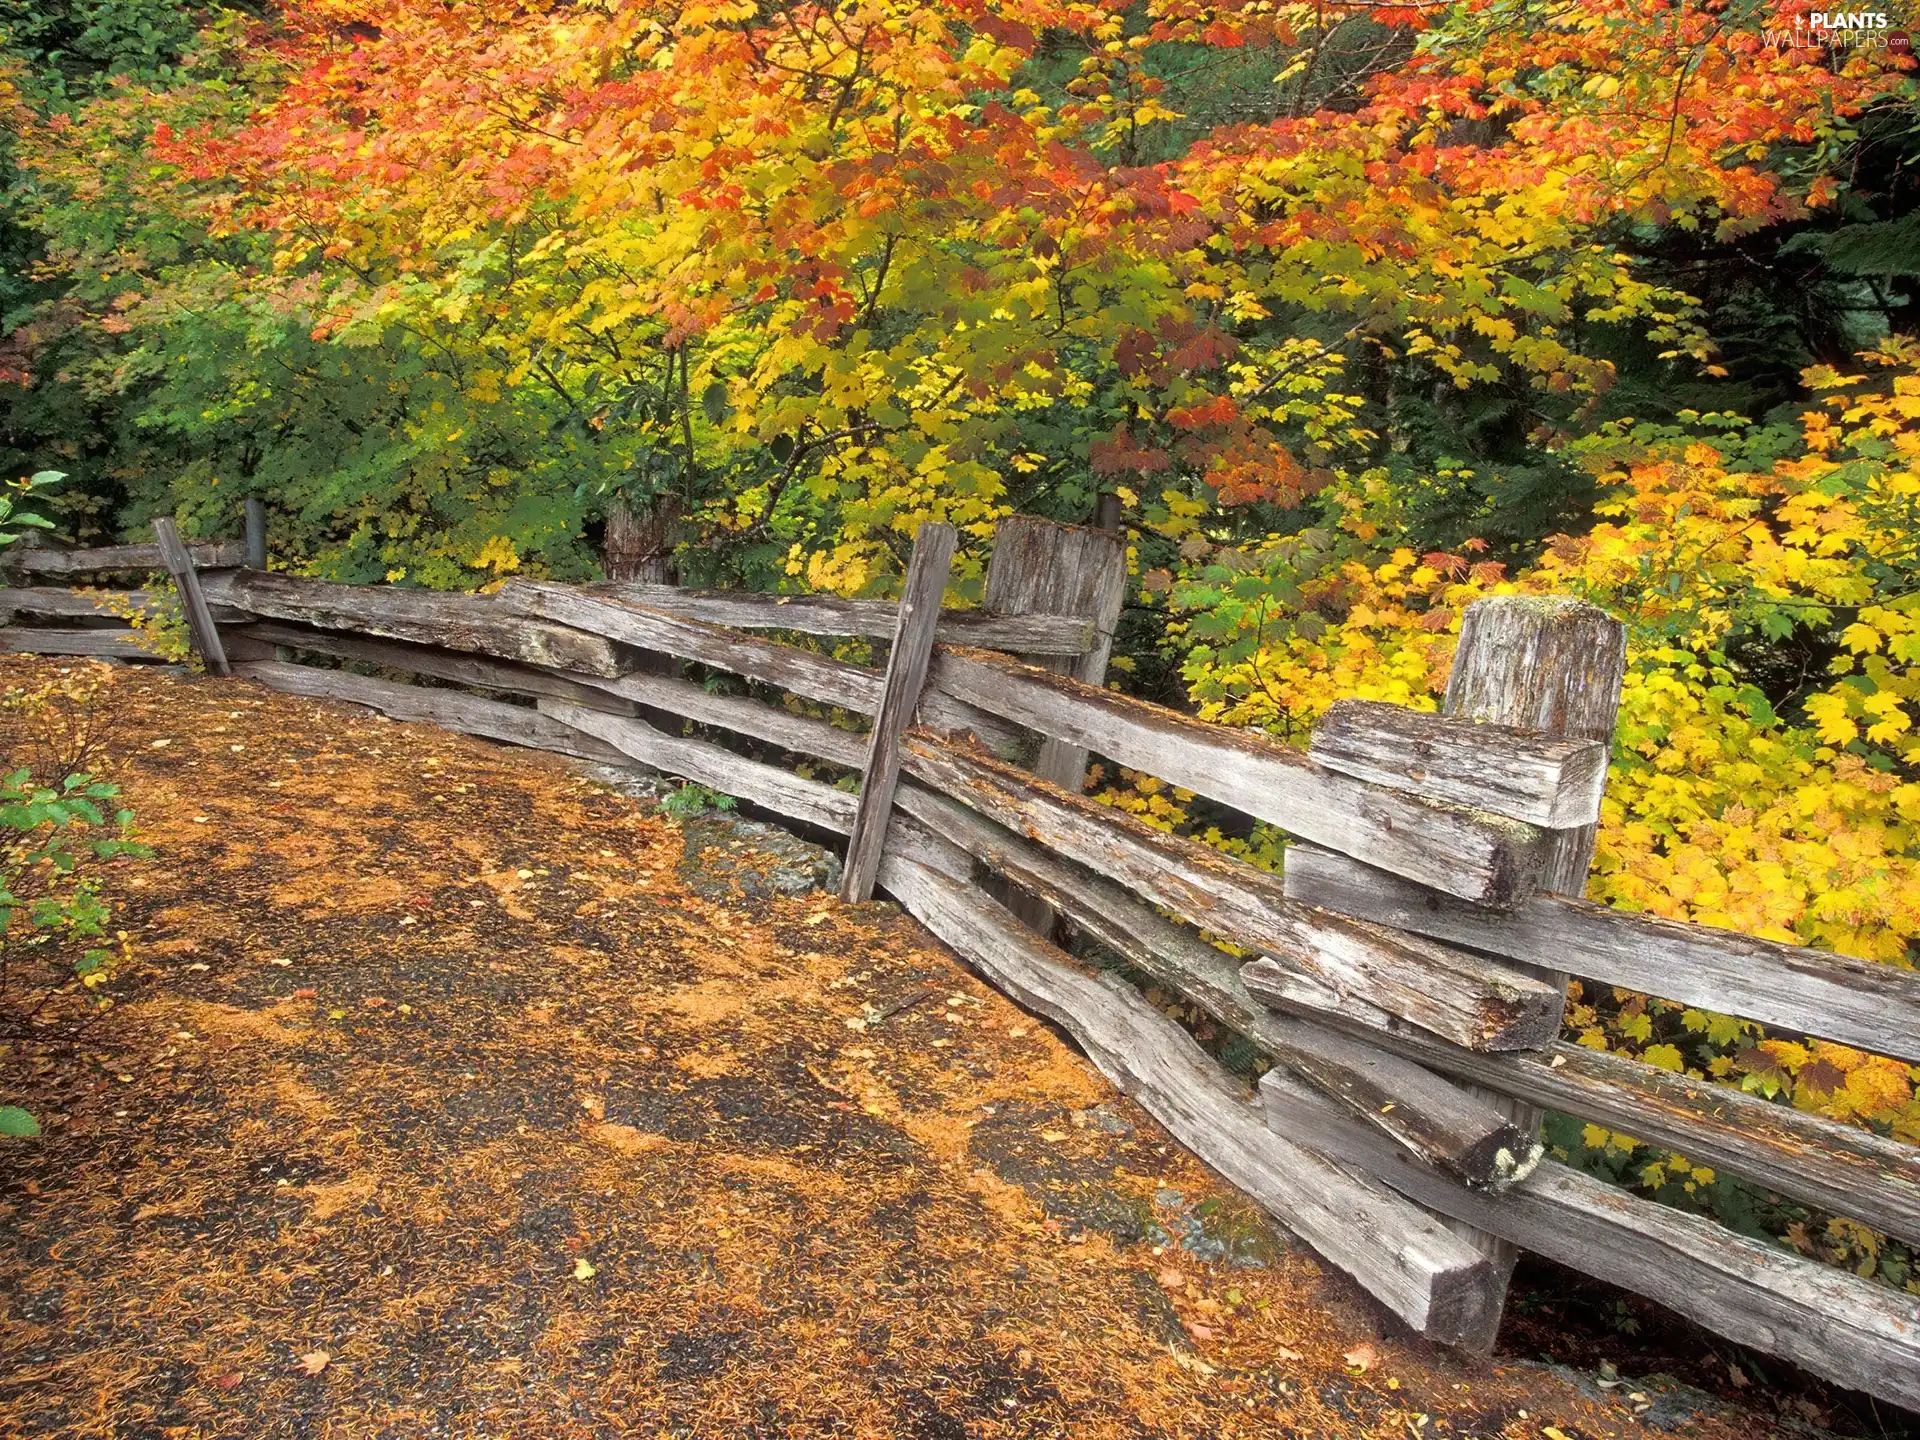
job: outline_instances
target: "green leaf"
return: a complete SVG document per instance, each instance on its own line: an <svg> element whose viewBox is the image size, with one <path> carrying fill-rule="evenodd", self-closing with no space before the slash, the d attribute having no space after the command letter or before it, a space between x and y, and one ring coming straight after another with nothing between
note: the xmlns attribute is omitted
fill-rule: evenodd
<svg viewBox="0 0 1920 1440"><path fill-rule="evenodd" d="M37 1121L27 1110L14 1106L0 1106L0 1135L23 1138L38 1136L42 1131Z"/></svg>

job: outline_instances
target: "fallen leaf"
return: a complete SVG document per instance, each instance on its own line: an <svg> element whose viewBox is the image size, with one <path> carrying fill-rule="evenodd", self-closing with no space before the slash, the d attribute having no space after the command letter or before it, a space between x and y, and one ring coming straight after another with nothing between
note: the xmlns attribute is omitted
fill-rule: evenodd
<svg viewBox="0 0 1920 1440"><path fill-rule="evenodd" d="M1066 1132L1055 1130L1046 1130L1041 1132L1041 1138L1047 1142L1054 1143L1065 1141L1072 1137Z"/></svg>
<svg viewBox="0 0 1920 1440"><path fill-rule="evenodd" d="M597 1274L596 1268L584 1257L576 1261L572 1277L580 1281L590 1280Z"/></svg>
<svg viewBox="0 0 1920 1440"><path fill-rule="evenodd" d="M308 987L303 987L293 992L293 998L298 999L313 999L317 997L317 992L314 988Z"/></svg>
<svg viewBox="0 0 1920 1440"><path fill-rule="evenodd" d="M329 1352L315 1349L301 1356L296 1363L296 1368L308 1376L318 1376L328 1367L332 1359Z"/></svg>
<svg viewBox="0 0 1920 1440"><path fill-rule="evenodd" d="M1302 1353L1283 1345L1273 1347L1271 1353L1280 1360L1288 1362L1300 1362L1306 1358Z"/></svg>
<svg viewBox="0 0 1920 1440"><path fill-rule="evenodd" d="M239 1372L228 1372L214 1378L212 1382L215 1388L224 1391L232 1390L240 1384L243 1377Z"/></svg>
<svg viewBox="0 0 1920 1440"><path fill-rule="evenodd" d="M613 1122L606 1122L593 1126L588 1132L593 1138L624 1154L637 1154L660 1146L665 1143L663 1136L642 1131L632 1126Z"/></svg>
<svg viewBox="0 0 1920 1440"><path fill-rule="evenodd" d="M1357 1372L1365 1373L1378 1359L1376 1349L1369 1343L1363 1343L1344 1353L1343 1358L1348 1367Z"/></svg>
<svg viewBox="0 0 1920 1440"><path fill-rule="evenodd" d="M1214 1334L1213 1330L1207 1326L1193 1321L1187 1321L1186 1328L1190 1334L1196 1341L1204 1341L1211 1340Z"/></svg>
<svg viewBox="0 0 1920 1440"><path fill-rule="evenodd" d="M1177 1347L1171 1347L1172 1360L1182 1368L1210 1377L1217 1373L1216 1369L1200 1358Z"/></svg>
<svg viewBox="0 0 1920 1440"><path fill-rule="evenodd" d="M1185 1283L1185 1276L1180 1272L1173 1269L1165 1269L1158 1273L1158 1281L1164 1289L1177 1290L1183 1287Z"/></svg>

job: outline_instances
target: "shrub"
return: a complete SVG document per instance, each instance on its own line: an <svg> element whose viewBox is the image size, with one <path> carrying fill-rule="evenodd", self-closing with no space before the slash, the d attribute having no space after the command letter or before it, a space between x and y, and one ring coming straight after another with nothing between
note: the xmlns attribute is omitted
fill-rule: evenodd
<svg viewBox="0 0 1920 1440"><path fill-rule="evenodd" d="M683 820L697 817L711 811L726 812L736 808L737 802L733 797L717 793L702 785L687 782L675 791L664 796L659 802L659 809L673 818Z"/></svg>
<svg viewBox="0 0 1920 1440"><path fill-rule="evenodd" d="M20 721L0 787L0 1041L71 1039L79 1023L112 1005L103 987L127 953L125 938L110 933L111 908L103 892L103 870L113 860L151 853L132 838L132 811L116 805L120 787L91 773L110 727L112 712L104 668L88 666L33 688L13 687L0 704ZM37 1134L33 1118L18 1107L0 1106L0 1135Z"/></svg>

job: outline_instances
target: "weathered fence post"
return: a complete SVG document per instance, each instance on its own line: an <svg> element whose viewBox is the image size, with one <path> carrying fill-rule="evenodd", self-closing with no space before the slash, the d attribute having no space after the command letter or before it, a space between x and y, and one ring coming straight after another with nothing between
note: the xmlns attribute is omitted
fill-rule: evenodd
<svg viewBox="0 0 1920 1440"><path fill-rule="evenodd" d="M1035 516L1013 515L999 521L986 580L984 609L1002 615L1039 613L1087 618L1095 627L1091 648L1077 658L1025 656L1029 662L1092 684L1103 684L1112 649L1114 629L1125 600L1128 570L1124 536L1103 530L1066 525ZM1051 737L1043 739L1033 773L1077 795L1084 785L1087 751ZM1043 935L1051 935L1055 916L1051 908L1027 895L1009 895L1008 908Z"/></svg>
<svg viewBox="0 0 1920 1440"><path fill-rule="evenodd" d="M943 522L926 522L918 528L899 607L880 706L874 718L858 806L852 828L840 892L842 900L857 902L870 899L880 863L900 767L899 739L916 711L925 681L957 538L955 528Z"/></svg>
<svg viewBox="0 0 1920 1440"><path fill-rule="evenodd" d="M1596 607L1567 597L1493 596L1473 603L1465 614L1442 711L1453 717L1529 728L1550 736L1611 742L1618 714L1625 663L1625 626ZM1555 831L1541 883L1546 892L1578 897L1584 892L1597 826ZM1508 1241L1459 1222L1451 1222L1493 1261L1500 1292L1491 1311L1497 1320L1517 1250ZM1483 1096L1510 1115L1525 1132L1537 1139L1542 1112L1527 1103L1482 1090ZM1566 989L1566 975L1543 971L1543 977Z"/></svg>
<svg viewBox="0 0 1920 1440"><path fill-rule="evenodd" d="M180 597L194 645L201 655L208 670L215 675L225 676L231 673L227 657L194 568L190 552L179 536L172 518L162 517L154 520L153 527L163 562L173 581Z"/></svg>
<svg viewBox="0 0 1920 1440"><path fill-rule="evenodd" d="M258 497L247 497L244 502L244 530L247 567L258 570L266 570L268 562L265 503Z"/></svg>

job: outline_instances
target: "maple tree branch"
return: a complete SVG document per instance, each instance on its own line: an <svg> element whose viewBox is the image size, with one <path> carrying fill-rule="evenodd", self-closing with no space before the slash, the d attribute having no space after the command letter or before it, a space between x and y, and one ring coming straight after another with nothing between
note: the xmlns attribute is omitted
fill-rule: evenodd
<svg viewBox="0 0 1920 1440"><path fill-rule="evenodd" d="M887 233L870 288L856 270L856 278L860 278L866 302L857 322L863 328L870 325L879 304L895 250L900 237L896 231Z"/></svg>
<svg viewBox="0 0 1920 1440"><path fill-rule="evenodd" d="M1321 58L1333 36L1346 25L1348 17L1341 17L1330 30L1326 26L1323 4L1316 7L1316 22L1317 38L1308 56L1307 66L1300 78L1290 111L1291 118L1299 119L1310 93L1310 88Z"/></svg>
<svg viewBox="0 0 1920 1440"><path fill-rule="evenodd" d="M1663 169L1668 163L1677 140L1683 100L1688 80L1694 68L1704 56L1709 45L1720 34L1725 22L1725 13L1715 18L1707 34L1698 42L1682 65L1676 81L1665 145L1655 169Z"/></svg>
<svg viewBox="0 0 1920 1440"><path fill-rule="evenodd" d="M690 395L690 358L691 340L684 340L679 348L680 364L680 407L685 457L683 472L683 484L690 499L698 472Z"/></svg>

